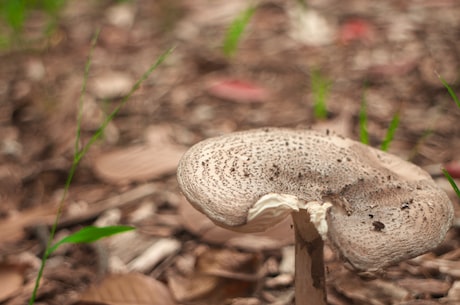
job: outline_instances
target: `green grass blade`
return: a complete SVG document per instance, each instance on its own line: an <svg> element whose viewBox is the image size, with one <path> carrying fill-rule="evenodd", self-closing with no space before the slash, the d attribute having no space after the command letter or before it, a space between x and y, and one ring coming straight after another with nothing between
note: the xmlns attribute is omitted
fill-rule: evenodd
<svg viewBox="0 0 460 305"><path fill-rule="evenodd" d="M319 119L323 119L327 118L327 108L326 101L329 94L332 83L331 81L321 75L321 74L318 70L314 70L311 74L311 85L313 97L313 106L314 114L315 118Z"/></svg>
<svg viewBox="0 0 460 305"><path fill-rule="evenodd" d="M460 198L460 191L457 185L451 175L450 175L446 169L442 169L442 171L445 176L451 185L455 192L458 197Z"/></svg>
<svg viewBox="0 0 460 305"><path fill-rule="evenodd" d="M367 114L367 110L366 97L364 92L363 95L360 109L359 114L359 122L360 140L362 143L368 145L369 143L369 136L367 128L367 120L368 122Z"/></svg>
<svg viewBox="0 0 460 305"><path fill-rule="evenodd" d="M240 14L230 25L226 32L225 37L223 43L223 51L226 56L229 57L233 56L236 52L237 47L243 33L248 24L252 17L255 11L255 7L251 6Z"/></svg>
<svg viewBox="0 0 460 305"><path fill-rule="evenodd" d="M33 305L35 302L37 292L43 273L45 265L50 253L51 245L53 239L57 230L58 222L62 213L63 205L75 173L80 160L78 143L79 143L81 131L81 123L82 113L83 97L86 91L86 86L92 59L92 55L95 48L99 33L99 31L96 31L91 44L90 53L85 68L84 78L80 96L79 108L77 116L77 128L76 139L74 149L74 158L66 180L63 193L57 210L55 219L51 229L50 235L47 244L46 249L43 254L42 260L40 265L32 294L28 304Z"/></svg>
<svg viewBox="0 0 460 305"><path fill-rule="evenodd" d="M393 140L395 132L396 132L398 125L399 127L400 117L399 112L398 112L393 116L392 121L391 121L384 139L382 142L381 146L381 150L386 151L388 151L389 147L389 146Z"/></svg>
<svg viewBox="0 0 460 305"><path fill-rule="evenodd" d="M121 109L128 101L132 95L141 85L156 69L169 55L173 52L174 48L171 48L159 56L156 62L152 65L149 68L142 76L133 86L130 91L117 106L105 119L99 128L95 132L89 140L88 142L77 155L78 162L87 152L93 143L95 143L103 134L107 125L111 122Z"/></svg>
<svg viewBox="0 0 460 305"><path fill-rule="evenodd" d="M67 243L91 243L103 238L129 231L136 229L130 226L111 226L103 227L87 226L76 232L62 239L50 248L48 254L50 254L56 250L60 245Z"/></svg>
<svg viewBox="0 0 460 305"><path fill-rule="evenodd" d="M3 12L2 12L6 22L15 32L19 32L22 28L26 17L27 11L26 0L6 0L2 6Z"/></svg>
<svg viewBox="0 0 460 305"><path fill-rule="evenodd" d="M172 52L174 48L169 49L159 57L155 63L150 67L134 85L129 93L109 116L104 121L99 128L93 135L85 146L80 150L78 145L80 137L82 109L81 102L86 90L86 84L88 77L88 73L91 63L91 56L97 40L97 33L93 41L92 46L85 70L84 81L82 86L79 109L77 120L77 130L73 163L69 171L65 185L63 194L57 211L55 220L51 229L50 235L47 246L42 258L42 262L40 266L31 297L28 304L33 305L35 302L36 296L46 262L50 253L56 249L57 245L51 246L51 244L56 232L59 219L62 212L64 200L68 192L72 180L79 163L91 146L103 133L106 127L133 94L150 75Z"/></svg>
<svg viewBox="0 0 460 305"><path fill-rule="evenodd" d="M445 80L439 75L438 76L444 86L447 90L454 101L459 108L460 108L460 102L457 96L453 90Z"/></svg>

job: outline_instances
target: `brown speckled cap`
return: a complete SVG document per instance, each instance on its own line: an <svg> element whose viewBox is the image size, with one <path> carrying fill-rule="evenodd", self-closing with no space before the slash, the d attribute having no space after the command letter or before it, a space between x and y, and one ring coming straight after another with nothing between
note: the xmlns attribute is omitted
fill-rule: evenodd
<svg viewBox="0 0 460 305"><path fill-rule="evenodd" d="M304 208L308 210L321 236L328 239L344 260L358 270L373 271L394 263L419 255L432 249L442 241L451 225L453 217L453 207L447 195L438 187L427 173L418 167L395 156L338 135L307 130L265 128L233 133L202 141L188 150L181 159L177 174L180 187L186 197L194 207L206 215L218 225L238 231L252 231L263 230L290 214ZM322 230L314 220L315 213L325 219Z"/></svg>

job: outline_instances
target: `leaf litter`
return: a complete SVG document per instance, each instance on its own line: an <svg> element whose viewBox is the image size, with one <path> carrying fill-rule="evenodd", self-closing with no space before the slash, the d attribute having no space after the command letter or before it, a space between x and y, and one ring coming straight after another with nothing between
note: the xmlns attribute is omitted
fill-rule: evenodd
<svg viewBox="0 0 460 305"><path fill-rule="evenodd" d="M12 286L1 285L5 305L22 304L27 300L37 267L34 263L17 269L11 258L26 254L38 259L42 251L47 227L52 223L56 207L53 200L62 189L61 177L70 167L69 155L75 135L75 103L78 99L82 71L92 30L98 26L101 6L110 25L103 28L95 57L93 85L102 79L105 88L92 87L88 95L83 142L113 104L103 99L126 95L127 83L166 48L171 38L179 43L174 56L159 69L158 75L148 80L133 99L139 104L126 107L111 124L111 129L82 162L67 200L70 204L59 226L61 235L95 223L113 211L116 216L111 221L137 226L137 232L117 241L115 236L92 245L70 245L52 255L40 292L39 302L49 304L119 304L135 304L132 297L162 304L174 304L181 299L206 304L292 304L292 232L290 220L262 234L242 235L221 229L190 207L179 195L174 175L175 167L186 147L206 137L234 130L263 126L315 127L333 130L357 139L359 104L365 84L369 87L368 109L370 142L379 144L392 114L401 108L401 122L390 149L424 166L443 165L457 178L455 161L458 157L459 115L434 71L445 77L455 91L459 63L456 56L460 51L453 34L460 25L457 17L460 8L455 1L409 1L405 3L356 1L349 3L312 1L309 12L278 0L260 1L251 20L252 29L244 35L231 62L223 57L219 46L228 25L248 4L244 1L211 4L207 1L169 3L140 1L117 13L119 4L107 3L97 7L69 0L64 13L63 27L52 38L51 53L10 52L1 54L0 81L0 120L1 267L0 272ZM331 305L382 304L409 305L458 304L460 299L458 224L442 245L431 253L390 268L371 281L347 271L327 249L328 297ZM333 116L319 123L311 113L311 89L306 71L319 67L335 82L326 107ZM227 103L207 90L210 81L222 78L231 82L230 93L247 88L259 98L245 95L241 103ZM451 190L450 195L458 211L458 200ZM119 76L118 80L103 79L104 75ZM239 86L244 80L252 86Z"/></svg>

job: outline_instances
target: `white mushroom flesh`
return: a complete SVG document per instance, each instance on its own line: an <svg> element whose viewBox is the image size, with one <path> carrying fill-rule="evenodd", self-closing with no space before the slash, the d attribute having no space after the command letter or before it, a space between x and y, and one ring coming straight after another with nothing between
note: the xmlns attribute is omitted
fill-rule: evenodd
<svg viewBox="0 0 460 305"><path fill-rule="evenodd" d="M299 208L306 208L314 221L315 208L321 207L316 226L323 228L322 235L326 234L332 245L346 261L359 270L376 270L388 265L423 253L433 248L442 241L453 220L453 207L448 197L422 169L395 156L340 136L308 130L265 128L234 133L202 141L194 146L183 156L178 169L178 180L183 193L192 204L217 224L237 231L265 229L269 224L269 216L274 216L274 223ZM258 225L251 224L251 220L258 218ZM261 202L269 203L266 208L261 208ZM308 209L308 203L317 203Z"/></svg>

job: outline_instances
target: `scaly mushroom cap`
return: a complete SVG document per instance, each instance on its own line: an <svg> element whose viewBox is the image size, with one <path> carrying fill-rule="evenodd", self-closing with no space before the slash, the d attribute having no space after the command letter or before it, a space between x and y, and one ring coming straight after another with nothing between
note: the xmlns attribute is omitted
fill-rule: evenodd
<svg viewBox="0 0 460 305"><path fill-rule="evenodd" d="M343 259L359 270L372 271L426 252L438 245L444 238L453 220L453 207L447 195L438 187L427 173L418 167L395 156L340 136L308 130L266 128L233 133L205 140L191 147L181 159L178 169L178 182L184 194L194 207L206 215L218 225L238 231L262 231L283 219L287 215L301 208L307 209L320 234L327 238Z"/></svg>

